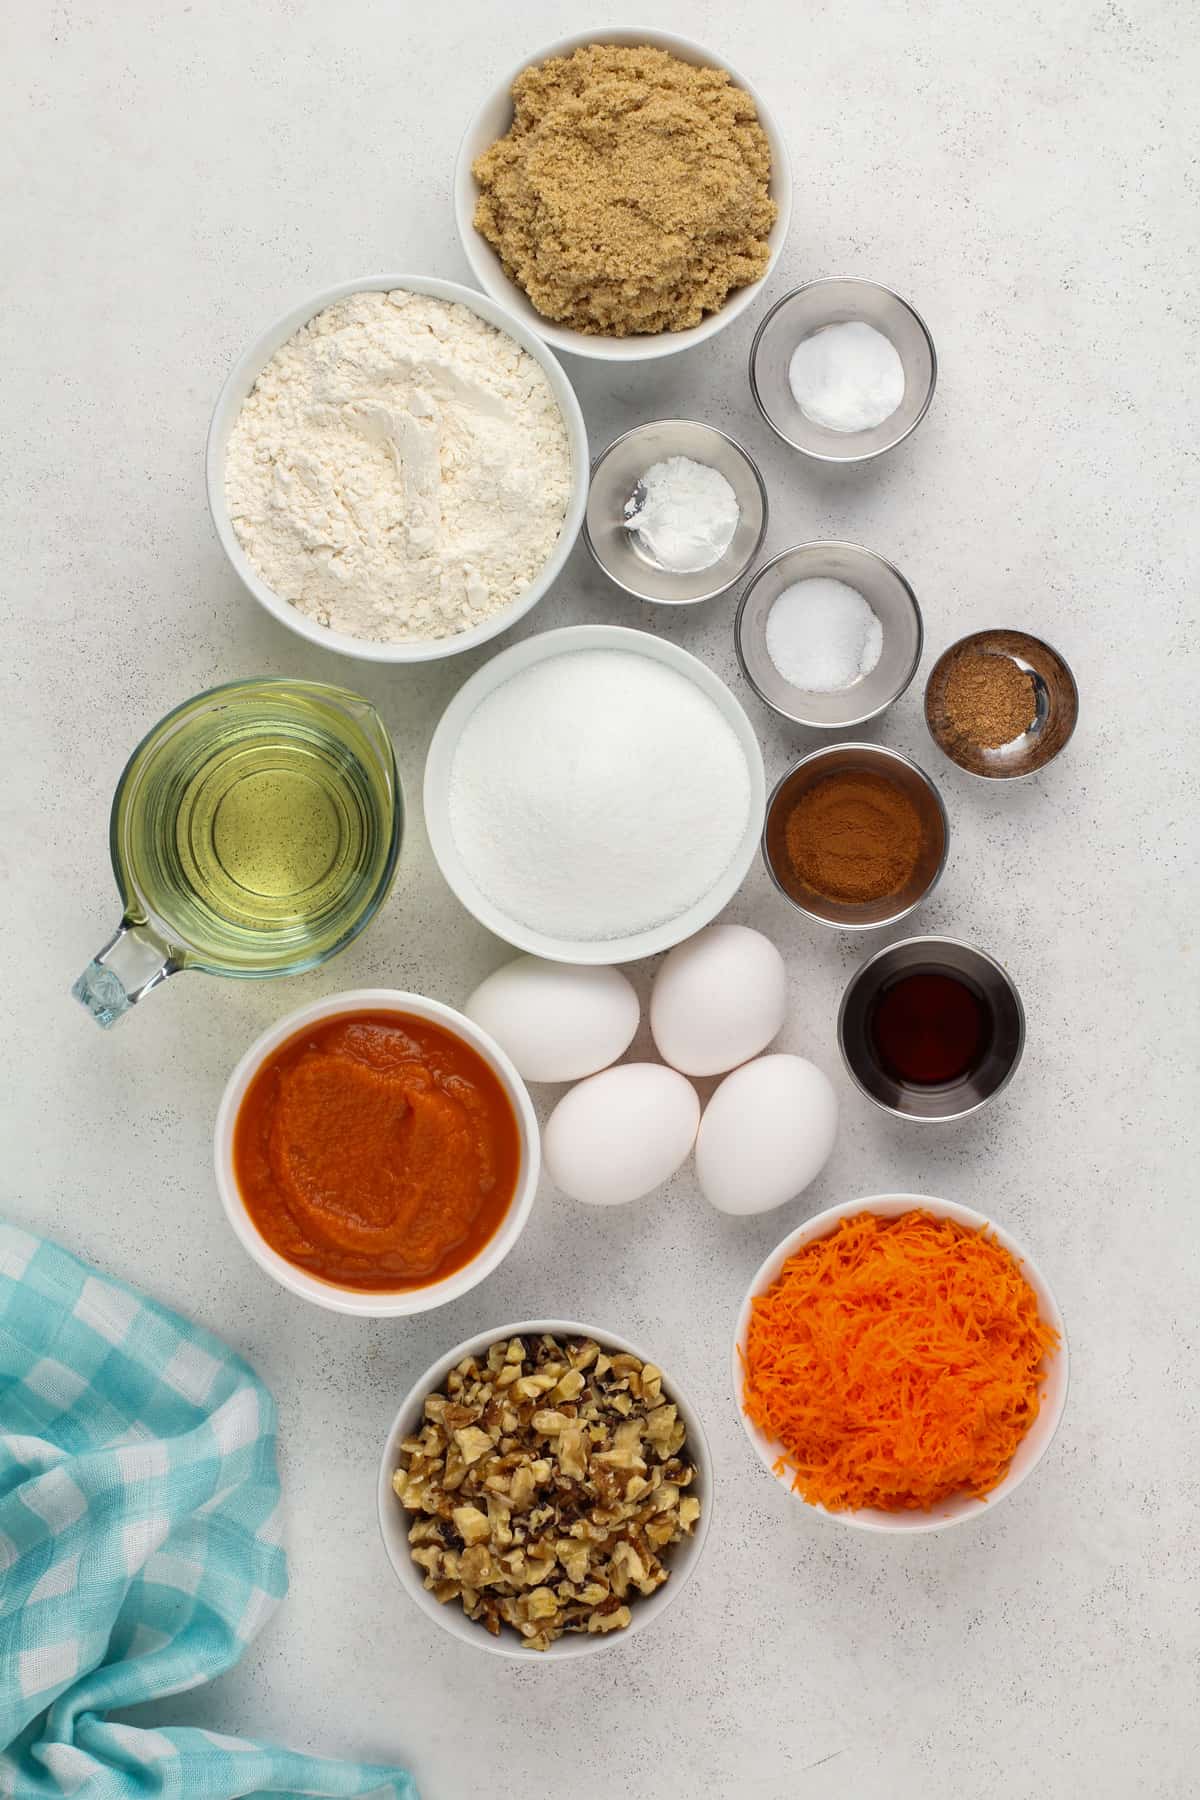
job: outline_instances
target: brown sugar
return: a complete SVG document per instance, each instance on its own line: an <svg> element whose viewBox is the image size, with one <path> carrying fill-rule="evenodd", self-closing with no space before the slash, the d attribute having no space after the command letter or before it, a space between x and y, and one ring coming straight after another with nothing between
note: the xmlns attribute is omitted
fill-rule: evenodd
<svg viewBox="0 0 1200 1800"><path fill-rule="evenodd" d="M508 277L521 287L542 316L586 333L622 336L691 328L724 304L731 291L762 276L769 260L767 236L778 211L769 194L770 150L752 99L721 70L695 66L657 48L591 45L524 70L513 84L514 121L508 133L477 159L472 168L480 187L474 225L497 252Z"/></svg>
<svg viewBox="0 0 1200 1800"><path fill-rule="evenodd" d="M1038 711L1034 678L1007 655L970 649L955 659L947 671L941 702L945 725L952 739L980 748L993 749L1012 742L1031 727Z"/></svg>
<svg viewBox="0 0 1200 1800"><path fill-rule="evenodd" d="M874 771L847 771L827 776L801 794L786 821L784 840L792 873L799 884L829 899L855 904L879 900L901 891L914 874L923 849L923 829L918 809L903 787Z"/></svg>

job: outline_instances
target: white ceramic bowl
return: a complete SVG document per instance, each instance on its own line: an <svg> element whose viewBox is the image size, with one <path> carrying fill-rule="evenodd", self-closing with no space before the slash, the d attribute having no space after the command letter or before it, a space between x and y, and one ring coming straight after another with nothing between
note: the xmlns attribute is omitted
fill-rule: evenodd
<svg viewBox="0 0 1200 1800"><path fill-rule="evenodd" d="M1024 1276L1037 1297L1041 1318L1059 1333L1059 1348L1049 1363L1038 1416L1017 1449L1008 1473L983 1502L967 1497L951 1497L929 1512L888 1512L877 1508L832 1512L821 1506L809 1506L793 1491L788 1473L774 1477L807 1511L859 1530L907 1534L926 1533L983 1518L1027 1478L1051 1444L1064 1411L1069 1381L1069 1354L1064 1322L1052 1292L1026 1250L995 1222L962 1205L921 1195L866 1196L820 1212L787 1236L765 1260L751 1283L738 1316L732 1356L733 1392L739 1418L760 1460L770 1473L782 1448L751 1422L743 1410L740 1351L746 1344L753 1298L769 1288L795 1250L830 1233L840 1221L866 1211L891 1219L916 1208L974 1229L986 1226L996 1241L1021 1263Z"/></svg>
<svg viewBox="0 0 1200 1800"><path fill-rule="evenodd" d="M531 637L493 657L466 682L443 713L429 746L424 775L424 817L431 848L446 881L465 909L494 934L522 951L550 960L579 964L608 965L634 961L666 950L706 926L735 895L754 860L763 824L766 789L761 748L747 716L732 692L706 664L669 641L640 630L593 624L558 629ZM622 937L602 940L570 940L547 936L507 916L475 884L460 855L449 822L449 784L456 747L467 720L487 695L532 665L569 652L619 649L661 662L689 679L712 701L734 731L746 757L751 791L747 825L733 860L711 890L690 908L662 925Z"/></svg>
<svg viewBox="0 0 1200 1800"><path fill-rule="evenodd" d="M589 481L589 456L586 429L578 400L564 371L541 337L494 299L459 284L425 276L400 273L369 275L332 286L296 305L261 333L238 359L225 382L214 409L206 446L206 479L209 508L219 540L234 569L256 600L277 620L311 642L344 655L381 663L414 663L435 660L476 648L501 634L526 615L546 593L563 568L577 538L586 506ZM225 493L225 450L241 407L266 363L283 344L320 311L356 293L401 289L464 305L515 340L544 370L563 417L571 452L571 488L559 538L536 579L517 599L473 629L441 639L383 642L360 639L322 625L275 592L255 571L233 529Z"/></svg>
<svg viewBox="0 0 1200 1800"><path fill-rule="evenodd" d="M469 1292L502 1262L520 1237L530 1214L540 1174L540 1135L529 1094L515 1067L493 1039L462 1014L438 1002L411 993L376 988L346 991L295 1010L259 1037L241 1059L229 1079L218 1109L214 1134L216 1183L227 1218L244 1249L265 1272L290 1292L327 1310L362 1317L390 1318L428 1312ZM514 1197L500 1226L474 1259L444 1279L414 1289L385 1292L346 1288L314 1277L279 1254L261 1237L242 1200L233 1167L233 1135L237 1114L247 1089L265 1059L301 1030L350 1012L395 1012L430 1021L465 1041L494 1070L514 1110L520 1138L520 1163Z"/></svg>
<svg viewBox="0 0 1200 1800"><path fill-rule="evenodd" d="M640 1347L614 1334L578 1322L551 1319L516 1322L479 1333L447 1352L415 1383L400 1408L385 1441L377 1485L378 1516L385 1550L399 1581L422 1612L459 1641L490 1653L529 1663L576 1660L622 1644L662 1614L678 1596L700 1559L711 1521L712 1491L710 1450L698 1414L666 1370L663 1374L664 1395L676 1405L687 1432L686 1451L697 1473L690 1491L701 1500L701 1515L691 1535L669 1549L670 1578L653 1594L631 1600L631 1622L625 1629L604 1634L568 1634L556 1640L544 1651L531 1650L508 1628L494 1639L481 1623L468 1619L457 1602L440 1603L424 1586L424 1573L412 1560L407 1534L411 1518L393 1492L392 1475L399 1462L399 1443L420 1427L425 1397L439 1389L452 1369L468 1355L479 1355L497 1341L542 1335L593 1338L606 1351L630 1353L643 1361L656 1361Z"/></svg>
<svg viewBox="0 0 1200 1800"><path fill-rule="evenodd" d="M760 94L723 58L690 39L650 29L604 28L574 33L526 56L491 92L468 125L458 155L454 180L454 204L459 235L474 275L484 289L555 349L586 357L623 362L635 362L667 356L690 348L717 334L754 303L777 262L788 232L792 202L790 166L783 138ZM508 278L496 253L475 228L473 221L479 190L471 169L474 160L507 132L514 116L510 88L523 69L591 44L644 45L664 50L685 62L725 70L735 84L753 99L771 151L770 193L777 206L777 218L769 233L770 259L761 279L735 290L719 310L688 330L627 337L592 335L555 324L538 313L523 290Z"/></svg>

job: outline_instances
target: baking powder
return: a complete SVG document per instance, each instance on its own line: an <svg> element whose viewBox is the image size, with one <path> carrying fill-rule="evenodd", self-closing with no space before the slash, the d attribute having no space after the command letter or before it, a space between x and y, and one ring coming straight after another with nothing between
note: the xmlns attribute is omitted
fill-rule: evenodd
<svg viewBox="0 0 1200 1800"><path fill-rule="evenodd" d="M646 554L662 568L674 572L698 572L720 560L731 543L741 514L733 486L719 471L680 454L651 465L644 473L624 510L626 527L636 536Z"/></svg>

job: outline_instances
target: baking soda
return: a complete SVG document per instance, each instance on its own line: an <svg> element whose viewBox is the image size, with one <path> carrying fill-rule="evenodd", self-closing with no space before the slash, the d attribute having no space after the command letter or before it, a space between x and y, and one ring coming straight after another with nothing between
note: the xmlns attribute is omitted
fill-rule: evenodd
<svg viewBox="0 0 1200 1800"><path fill-rule="evenodd" d="M887 420L903 402L905 386L903 364L894 346L887 337L862 321L848 321L827 326L802 340L789 360L788 377L793 396L807 419L830 430L849 433L871 429Z"/></svg>

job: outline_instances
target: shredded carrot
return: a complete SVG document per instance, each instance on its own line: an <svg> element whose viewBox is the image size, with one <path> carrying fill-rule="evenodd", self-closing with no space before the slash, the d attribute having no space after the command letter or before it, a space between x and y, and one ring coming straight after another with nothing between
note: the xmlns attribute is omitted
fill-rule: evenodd
<svg viewBox="0 0 1200 1800"><path fill-rule="evenodd" d="M1058 1344L1057 1332L1040 1318L1036 1297L1015 1259L988 1233L916 1210L892 1219L860 1213L792 1255L769 1290L755 1297L742 1361L744 1412L783 1452L774 1467L806 1501L830 1509L926 1510L954 1494L984 1498L1005 1475L1020 1441L1036 1417L1047 1360Z"/></svg>

